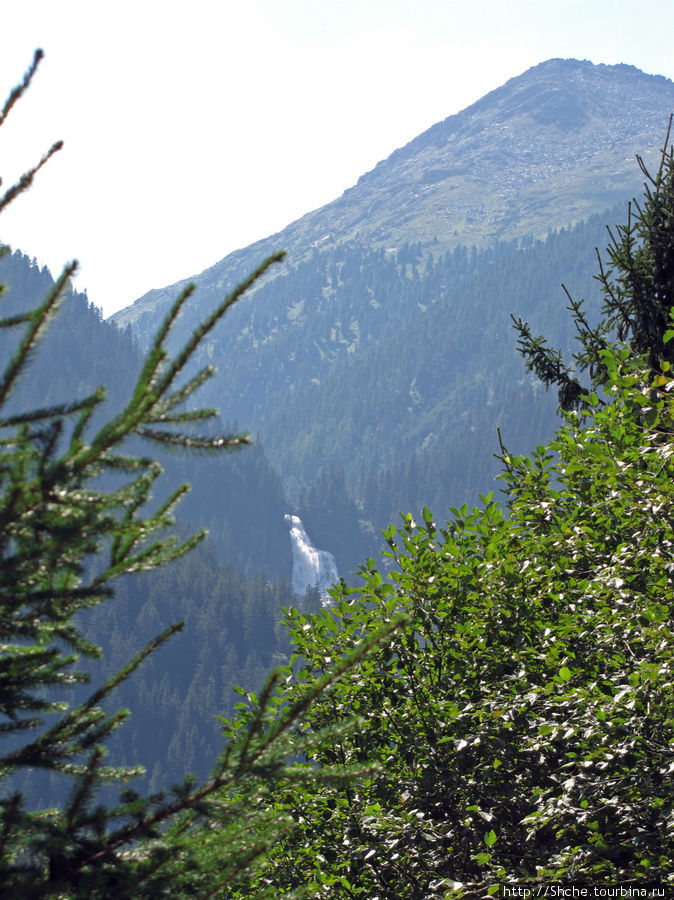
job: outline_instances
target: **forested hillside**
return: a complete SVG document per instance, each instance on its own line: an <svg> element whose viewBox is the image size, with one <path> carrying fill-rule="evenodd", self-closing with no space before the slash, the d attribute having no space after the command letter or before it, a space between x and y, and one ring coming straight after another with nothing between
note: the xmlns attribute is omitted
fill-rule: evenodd
<svg viewBox="0 0 674 900"><path fill-rule="evenodd" d="M257 290L254 305L233 311L230 321L212 339L206 359L218 366L218 380L206 395L207 402L222 403L221 384L229 387L225 402L231 416L249 425L260 438L316 543L335 553L342 574L352 573L364 553L377 550L380 530L406 510L419 510L427 502L440 509L465 502L490 483L496 473L497 427L514 448L522 450L552 434L557 400L522 370L515 344L511 313L527 317L563 348L572 340L562 281L575 296L587 298L590 309L597 304L595 247L605 244L605 224L620 219L622 207L539 241L529 238L479 251L460 247L439 257L424 257L416 244L389 252L351 245L322 250Z"/></svg>
<svg viewBox="0 0 674 900"><path fill-rule="evenodd" d="M529 238L479 251L459 247L436 258L423 256L417 244L389 252L350 246L322 250L256 290L254 303L234 310L212 339L203 360L218 366L218 381L205 391L205 402L221 409L227 420L253 431L261 444L223 460L194 460L168 453L161 461L173 478L193 484L180 509L184 521L205 524L222 556L250 574L265 572L290 580L290 549L283 515L294 503L316 544L335 553L340 572L349 578L363 556L381 547L380 530L406 510L419 510L426 502L439 509L468 501L496 475L497 428L515 450L523 450L552 433L558 401L522 370L513 339L511 313L527 318L561 347L569 347L570 333L562 281L573 295L597 303L594 247L605 243L605 223L620 219L621 207L573 227L552 233L544 240ZM68 396L68 388L86 391L100 383L109 383L109 404L113 409L140 363L131 335L103 322L81 296L73 295L46 342L44 359L27 374L19 403ZM35 300L51 280L17 253L6 261L10 295ZM89 335L80 348L79 332Z"/></svg>

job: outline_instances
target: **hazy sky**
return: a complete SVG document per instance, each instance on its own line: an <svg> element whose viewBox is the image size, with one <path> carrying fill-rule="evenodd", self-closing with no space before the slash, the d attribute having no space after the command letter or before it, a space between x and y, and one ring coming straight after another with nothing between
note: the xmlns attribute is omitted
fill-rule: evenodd
<svg viewBox="0 0 674 900"><path fill-rule="evenodd" d="M527 68L551 57L574 57L609 64L628 62L650 73L674 77L672 0L556 0L314 0L117 0L113 3L72 0L17 0L3 3L0 38L0 93L4 99L27 67L37 46L47 54L31 90L0 131L0 171L5 187L60 137L66 145L42 172L35 187L3 215L0 237L57 271L74 257L82 264L77 286L108 314L150 290L199 272L231 251L273 233L306 212L332 200L378 162L432 124L456 112Z"/></svg>

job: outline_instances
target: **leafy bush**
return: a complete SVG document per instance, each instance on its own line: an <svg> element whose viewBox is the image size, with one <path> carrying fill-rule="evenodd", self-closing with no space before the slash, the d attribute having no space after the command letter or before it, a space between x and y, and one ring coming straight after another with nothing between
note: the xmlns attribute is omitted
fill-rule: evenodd
<svg viewBox="0 0 674 900"><path fill-rule="evenodd" d="M577 302L571 304L581 340L580 366L592 366L593 384L583 387L561 358L520 324L521 347L534 369L560 387L560 401L571 409L552 441L529 456L512 456L502 447L507 515L490 494L476 509L453 509L450 523L439 529L426 509L419 524L406 515L402 527L384 532L389 547L383 572L369 558L361 571L363 586L334 590L335 607L312 616L290 610L285 618L295 650L278 703L298 701L334 662L366 636L402 614L407 622L311 706L305 727L316 735L346 718L358 716L358 727L337 741L318 739L310 760L318 766L372 762L377 768L357 785L286 791L267 800L280 813L290 814L302 825L268 856L264 878L280 894L306 884L314 897L427 898L492 894L507 880L670 881L674 844L674 700L672 620L674 593L674 384L668 352L674 329L650 313L671 303L674 232L674 158L667 146L642 208L609 248L610 267L599 275L606 297L604 321L592 329ZM242 883L236 896L247 896L251 885ZM611 337L617 322L621 340Z"/></svg>

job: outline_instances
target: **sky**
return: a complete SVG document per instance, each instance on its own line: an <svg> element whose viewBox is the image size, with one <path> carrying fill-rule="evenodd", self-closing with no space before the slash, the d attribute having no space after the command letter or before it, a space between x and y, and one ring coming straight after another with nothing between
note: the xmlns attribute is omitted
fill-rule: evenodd
<svg viewBox="0 0 674 900"><path fill-rule="evenodd" d="M307 212L333 200L398 147L530 67L552 57L573 57L606 64L629 63L647 72L674 78L672 0L556 0L327 0L117 0L113 3L70 0L1 0L0 103L21 79L38 46L46 53L29 92L0 129L0 174L6 189L59 138L65 146L40 173L33 187L2 214L0 238L58 274L66 262L76 258L81 266L75 283L108 316L148 291L199 273L232 251L274 233Z"/></svg>

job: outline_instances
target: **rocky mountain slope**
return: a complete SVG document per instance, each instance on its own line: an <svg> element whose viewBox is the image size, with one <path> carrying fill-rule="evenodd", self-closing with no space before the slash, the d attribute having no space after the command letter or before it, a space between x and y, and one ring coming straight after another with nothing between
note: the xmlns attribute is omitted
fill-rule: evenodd
<svg viewBox="0 0 674 900"><path fill-rule="evenodd" d="M653 166L665 133L667 117L674 108L674 83L664 77L648 75L629 65L594 65L587 61L552 59L532 68L493 91L463 111L435 125L377 165L335 201L302 217L279 233L233 253L194 278L200 289L200 302L205 305L212 290L219 294L269 253L284 247L292 264L301 261L311 250L357 239L371 247L398 247L407 242L420 242L423 247L440 253L459 244L482 246L494 240L509 240L526 234L541 237L553 228L575 223L641 190L642 177L633 159L638 152ZM121 325L132 324L140 338L149 332L183 282L147 294L113 317Z"/></svg>

